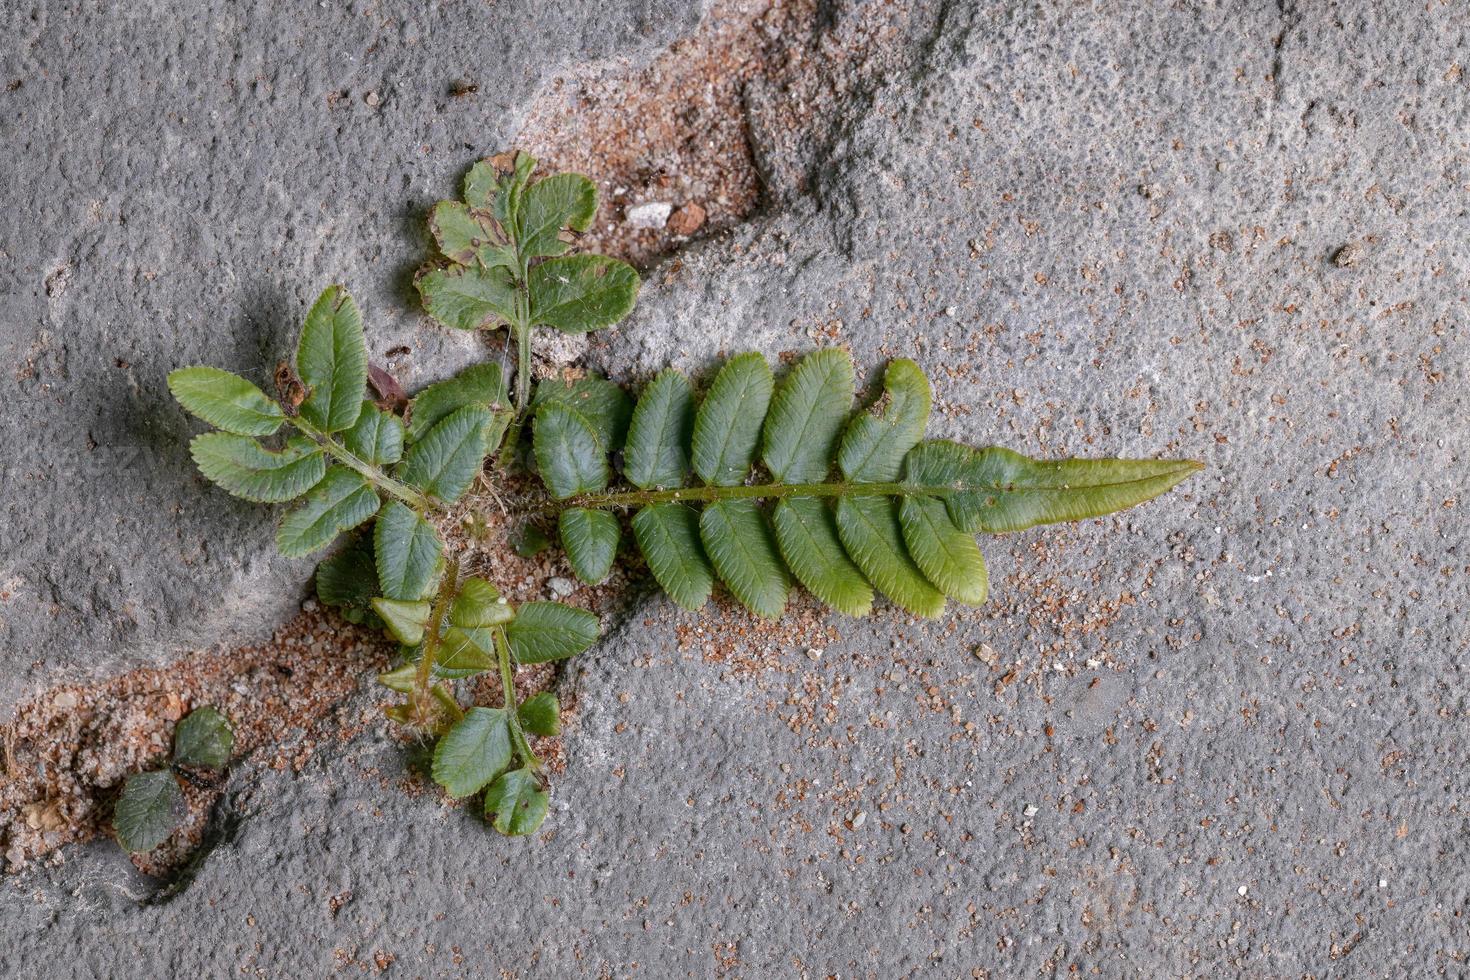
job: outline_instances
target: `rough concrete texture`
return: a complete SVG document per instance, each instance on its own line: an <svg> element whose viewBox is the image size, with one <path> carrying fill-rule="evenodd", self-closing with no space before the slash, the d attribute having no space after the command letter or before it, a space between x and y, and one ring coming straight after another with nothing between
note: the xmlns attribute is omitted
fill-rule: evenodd
<svg viewBox="0 0 1470 980"><path fill-rule="evenodd" d="M403 756L374 730L295 775L238 768L213 848L186 889L158 904L109 843L69 852L61 867L5 883L5 975L518 976L1466 976L1470 967L1470 751L1465 734L1467 644L1466 195L1470 190L1470 46L1463 8L1361 2L1326 4L935 5L893 37L913 65L858 95L821 151L778 171L806 177L769 195L784 206L653 271L639 312L592 356L625 374L755 345L772 355L840 341L864 364L911 353L935 375L939 434L1042 454L1195 455L1210 467L1176 494L1118 518L990 540L992 603L933 622L815 620L773 632L732 613L679 614L656 598L565 673L562 696L577 703L551 817L536 840L504 841L466 812L398 791ZM204 352L265 367L322 277L359 282L371 309L403 311L402 269L415 252L419 203L450 188L462 120L427 115L424 88L506 51L526 67L680 29L646 11L608 13L597 29L443 38L433 25L310 7L331 32L295 13L232 18L203 30L93 12L74 24L19 12L7 46L32 108L4 114L41 205L6 209L13 274L5 340L38 366L7 399L43 474L80 473L84 435L56 421L80 411L116 438L147 438L172 460L124 500L114 483L94 493L109 535L52 560L98 605L74 610L77 635L174 637L209 576L188 570L192 600L158 598L176 579L157 563L232 530L264 538L256 519L217 500L204 512L178 450L185 429L159 394L164 367ZM82 518L75 492L8 476L6 531L49 535ZM529 86L525 69L463 132L503 134ZM58 618L7 612L15 644L58 635ZM328 90L399 92L379 109L319 106ZM128 579L95 584L109 563L138 578L131 627L117 627ZM141 91L180 92L187 137ZM69 261L72 286L48 299L44 281ZM164 543L111 531L135 521ZM249 79L275 79L262 107ZM162 169L140 143L174 154ZM183 188L213 207L180 206Z"/></svg>
<svg viewBox="0 0 1470 980"><path fill-rule="evenodd" d="M10 445L0 472L4 543L0 566L0 720L23 693L60 676L100 676L212 642L262 637L299 603L310 565L274 555L271 515L208 488L192 471L186 443L197 427L174 406L163 381L171 368L203 361L236 370L266 386L276 362L290 351L309 302L331 281L346 283L366 310L371 351L415 387L483 355L473 337L430 328L419 311L410 276L427 254L426 209L455 186L468 161L498 151L513 131L519 106L561 65L606 56L642 57L697 25L699 11L677 0L655 0L592 6L571 1L388 7L372 3L292 4L0 3L0 135L7 150L0 225L0 388ZM484 87L477 99L454 98L454 86L466 82ZM384 356L403 344L413 349L407 357Z"/></svg>

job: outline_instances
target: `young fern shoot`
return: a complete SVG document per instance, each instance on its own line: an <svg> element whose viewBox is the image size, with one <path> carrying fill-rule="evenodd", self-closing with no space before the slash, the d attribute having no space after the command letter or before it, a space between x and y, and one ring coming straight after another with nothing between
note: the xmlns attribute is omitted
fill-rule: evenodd
<svg viewBox="0 0 1470 980"><path fill-rule="evenodd" d="M559 705L549 692L518 700L516 666L563 660L594 645L600 625L594 614L554 601L511 605L485 577L463 576L433 520L454 509L491 458L520 447L529 420L531 459L545 491L515 504L528 529L553 518L572 570L585 583L603 582L617 561L624 512L655 580L678 605L698 610L719 582L757 616L779 617L794 581L843 614L867 615L880 595L916 616L938 616L949 599L976 605L988 594L987 570L974 536L1110 514L1164 493L1201 467L1189 460L1034 460L1005 449L924 438L932 395L919 365L903 358L887 365L877 402L854 413L855 371L847 352L824 348L802 358L778 383L761 353L739 354L721 366L701 399L685 376L666 369L645 386L636 404L619 385L598 376L530 385L529 343L538 324L575 334L611 325L631 312L640 282L629 265L604 256L567 254L569 238L589 227L597 203L589 180L566 173L533 181L534 159L518 153L477 163L465 180L464 200L437 204L429 222L444 257L416 278L426 309L435 320L463 330L507 326L518 348L513 403L498 364L475 365L416 394L402 416L365 398L369 369L361 315L341 286L328 287L307 316L294 363L278 369L276 399L245 379L210 366L180 369L168 380L182 406L218 429L195 437L190 449L203 475L239 498L289 504L276 539L283 554L300 558L347 539L316 571L317 595L349 621L382 629L399 644L399 663L377 680L403 699L385 709L388 717L435 741L431 775L455 799L481 794L486 819L503 834L529 834L539 827L550 803L546 775L530 739L559 732ZM499 704L464 703L461 682L487 672L499 680Z"/></svg>

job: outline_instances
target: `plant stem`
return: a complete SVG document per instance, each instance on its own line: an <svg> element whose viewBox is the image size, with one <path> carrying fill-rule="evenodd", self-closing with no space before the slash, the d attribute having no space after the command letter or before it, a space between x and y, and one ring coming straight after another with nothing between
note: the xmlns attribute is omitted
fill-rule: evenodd
<svg viewBox="0 0 1470 980"><path fill-rule="evenodd" d="M514 676L509 648L503 627L495 627L494 633L503 693L503 700L513 741L527 768L534 772L539 773L541 769L541 762L532 749L521 725L518 712L519 706L515 691Z"/></svg>
<svg viewBox="0 0 1470 980"><path fill-rule="evenodd" d="M605 509L649 506L660 503L681 502L712 502L726 500L763 498L780 499L788 497L889 496L923 495L942 496L955 490L954 486L926 487L899 482L881 483L836 482L815 484L773 484L729 486L703 486L652 491L642 490L586 494L560 501L552 501L538 509L547 512L554 512L570 507Z"/></svg>
<svg viewBox="0 0 1470 980"><path fill-rule="evenodd" d="M415 691L413 702L416 708L425 704L431 695L430 684L433 668L440 644L442 623L447 612L449 603L457 589L458 559L451 559L448 563L444 580L435 599L423 643L423 648L415 678Z"/></svg>
<svg viewBox="0 0 1470 980"><path fill-rule="evenodd" d="M290 424L316 443L332 458L358 473L375 486L419 511L437 511L443 509L438 503L410 486L390 477L379 468L361 459L336 441L299 416L289 418Z"/></svg>

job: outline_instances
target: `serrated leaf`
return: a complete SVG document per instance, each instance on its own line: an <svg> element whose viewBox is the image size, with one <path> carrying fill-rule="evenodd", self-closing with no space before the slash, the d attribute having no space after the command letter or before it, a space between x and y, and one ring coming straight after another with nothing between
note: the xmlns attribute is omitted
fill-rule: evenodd
<svg viewBox="0 0 1470 980"><path fill-rule="evenodd" d="M692 438L691 462L694 470L706 484L732 487L744 481L754 461L756 448L772 394L773 382L771 371L764 357L757 352L749 352L730 359L717 374L706 397L697 412Z"/></svg>
<svg viewBox="0 0 1470 980"><path fill-rule="evenodd" d="M959 601L974 605L984 603L988 590L988 575L981 552L972 536L956 527L946 512L945 505L937 498L912 496L903 499L899 513L904 539L910 555L926 577L945 594Z"/></svg>
<svg viewBox="0 0 1470 980"><path fill-rule="evenodd" d="M344 619L354 623L376 625L378 618L372 609L371 602L380 592L371 536L365 532L354 536L351 542L335 555L323 561L316 570L315 580L317 597L326 605L337 608Z"/></svg>
<svg viewBox="0 0 1470 980"><path fill-rule="evenodd" d="M573 571L580 580L591 585L599 584L609 575L616 553L621 531L617 518L606 511L570 507L559 515L559 534Z"/></svg>
<svg viewBox="0 0 1470 980"><path fill-rule="evenodd" d="M471 208L479 210L487 209L493 205L494 197L500 186L499 176L493 164L488 160L481 160L472 165L464 178L463 187L463 198Z"/></svg>
<svg viewBox="0 0 1470 980"><path fill-rule="evenodd" d="M839 436L851 410L854 391L854 375L851 357L844 350L826 349L809 354L797 364L776 389L763 429L763 460L776 482L790 484L815 483L825 479L831 467Z"/></svg>
<svg viewBox="0 0 1470 980"><path fill-rule="evenodd" d="M599 632L599 618L587 611L555 602L530 602L519 605L515 620L505 628L511 651L518 663L532 664L564 659L584 651L596 642Z"/></svg>
<svg viewBox="0 0 1470 980"><path fill-rule="evenodd" d="M885 372L883 393L875 404L852 419L843 435L838 456L839 467L848 480L856 482L891 482L898 478L906 455L921 439L926 426L931 404L930 386L921 369L912 360L900 359L892 362Z"/></svg>
<svg viewBox="0 0 1470 980"><path fill-rule="evenodd" d="M457 410L436 424L409 450L396 474L399 479L446 502L456 502L480 474L486 453L486 435L496 421L493 413L480 405L469 405Z"/></svg>
<svg viewBox="0 0 1470 980"><path fill-rule="evenodd" d="M277 547L285 557L303 557L328 546L339 534L363 523L376 514L381 502L375 491L360 474L344 466L334 465L327 469L323 478L306 496L298 506L286 515L277 533Z"/></svg>
<svg viewBox="0 0 1470 980"><path fill-rule="evenodd" d="M591 426L605 452L615 451L622 447L632 410L631 399L621 387L604 378L590 375L574 381L548 380L538 384L531 402L532 411L538 411L547 404L557 403L572 409Z"/></svg>
<svg viewBox="0 0 1470 980"><path fill-rule="evenodd" d="M864 617L872 610L873 590L856 565L849 559L839 538L833 513L825 501L813 498L789 498L779 501L772 514L772 522L778 544L787 564L799 582L822 601L848 615Z"/></svg>
<svg viewBox="0 0 1470 980"><path fill-rule="evenodd" d="M384 507L374 529L374 547L380 586L384 596L390 599L413 601L432 595L444 570L443 544L436 529L423 517L401 502L393 500Z"/></svg>
<svg viewBox="0 0 1470 980"><path fill-rule="evenodd" d="M372 608L382 620L388 632L401 644L408 646L416 646L421 642L432 611L431 603L425 600L404 600L376 597L371 600Z"/></svg>
<svg viewBox="0 0 1470 980"><path fill-rule="evenodd" d="M184 814L184 800L176 779L171 770L164 770L138 774L128 777L114 811L113 827L120 845L131 854L151 851L169 837Z"/></svg>
<svg viewBox="0 0 1470 980"><path fill-rule="evenodd" d="M431 267L420 271L414 280L426 310L432 318L447 326L464 330L474 330L511 323L514 319L516 292L511 271L501 266L489 267L455 265L447 267Z"/></svg>
<svg viewBox="0 0 1470 980"><path fill-rule="evenodd" d="M870 582L885 595L901 607L919 616L936 617L944 610L945 598L926 578L908 555L893 501L885 497L844 497L839 499L835 514L839 536L848 554Z"/></svg>
<svg viewBox="0 0 1470 980"><path fill-rule="evenodd" d="M714 571L704 553L699 534L699 516L694 510L684 504L664 503L650 506L636 512L631 521L637 543L660 587L681 607L697 611L707 600L712 589Z"/></svg>
<svg viewBox="0 0 1470 980"><path fill-rule="evenodd" d="M689 381L678 370L666 369L654 378L643 392L632 412L624 453L624 474L631 483L641 489L682 487L690 471L687 447L692 439L694 420L693 396Z"/></svg>
<svg viewBox="0 0 1470 980"><path fill-rule="evenodd" d="M1022 530L1040 524L1088 519L1123 510L1166 492L1203 467L1195 461L1123 459L1037 461L1004 448L992 447L977 450L945 440L929 440L909 453L905 475L907 484L945 489L943 498L953 522L965 531L997 533Z"/></svg>
<svg viewBox="0 0 1470 980"><path fill-rule="evenodd" d="M406 433L407 440L411 442L419 440L436 424L463 407L475 405L490 409L505 405L507 397L506 387L499 364L493 363L471 365L452 378L429 386L417 394L411 402Z"/></svg>
<svg viewBox="0 0 1470 980"><path fill-rule="evenodd" d="M227 718L212 706L203 706L192 711L179 723L174 732L173 758L174 764L220 770L228 761L234 745L233 731Z"/></svg>
<svg viewBox="0 0 1470 980"><path fill-rule="evenodd" d="M729 500L709 504L700 517L700 533L704 549L720 578L743 605L756 614L771 619L778 618L784 610L789 588L789 582L775 542L756 503L749 500Z"/></svg>
<svg viewBox="0 0 1470 980"><path fill-rule="evenodd" d="M508 836L522 836L534 833L543 822L549 805L549 796L541 787L537 776L527 767L503 773L492 783L485 793L485 814L497 831Z"/></svg>
<svg viewBox="0 0 1470 980"><path fill-rule="evenodd" d="M397 416L379 409L370 401L365 401L356 422L343 436L343 444L348 451L369 464L381 466L396 463L401 458L404 440L404 428L402 422Z"/></svg>
<svg viewBox="0 0 1470 980"><path fill-rule="evenodd" d="M521 201L518 243L522 254L529 257L563 255L568 245L558 239L562 229L568 227L577 232L587 231L596 210L596 187L585 176L573 173L563 173L538 181L526 190Z"/></svg>
<svg viewBox="0 0 1470 980"><path fill-rule="evenodd" d="M184 408L197 417L226 432L247 436L263 436L272 434L278 430L285 417L282 409L256 386L242 377L213 367L199 366L175 370L166 377L169 389Z"/></svg>
<svg viewBox="0 0 1470 980"><path fill-rule="evenodd" d="M456 626L450 626L444 630L434 666L435 674L440 677L458 679L474 676L492 667L495 662L491 654L494 639L489 629L466 629Z"/></svg>
<svg viewBox="0 0 1470 980"><path fill-rule="evenodd" d="M529 275L531 323L545 325L569 333L583 333L612 325L623 319L634 307L640 283L637 273L626 262L605 256L582 254L549 259L531 269Z"/></svg>
<svg viewBox="0 0 1470 980"><path fill-rule="evenodd" d="M454 798L466 797L486 786L507 767L511 759L511 744L507 716L504 709L473 707L440 740L433 753L432 776Z"/></svg>
<svg viewBox="0 0 1470 980"><path fill-rule="evenodd" d="M482 245L498 244L492 217L487 213L476 213L463 203L452 201L442 201L437 203L430 213L429 227L442 253L451 260L462 265L472 263Z"/></svg>
<svg viewBox="0 0 1470 980"><path fill-rule="evenodd" d="M202 475L235 496L255 502L269 503L289 501L308 491L321 480L326 470L325 457L321 449L307 439L292 438L281 451L267 450L252 438L223 432L208 432L197 436L190 442L190 452Z"/></svg>
<svg viewBox="0 0 1470 980"><path fill-rule="evenodd" d="M516 612L492 584L482 578L472 577L463 581L450 609L449 618L453 625L467 629L486 628L505 624L514 618Z"/></svg>
<svg viewBox="0 0 1470 980"><path fill-rule="evenodd" d="M561 499L606 488L610 473L603 446L592 427L582 415L562 404L554 402L543 406L535 413L533 428L533 445L540 476L554 498Z"/></svg>
<svg viewBox="0 0 1470 980"><path fill-rule="evenodd" d="M523 728L531 734L548 737L558 735L561 729L558 698L549 692L541 692L522 702L518 710L518 717Z"/></svg>
<svg viewBox="0 0 1470 980"><path fill-rule="evenodd" d="M300 338L297 355L297 373L310 394L298 409L304 419L324 432L345 431L355 423L362 405L368 372L368 359L361 315L355 303L342 286L333 284L324 291L309 311Z"/></svg>

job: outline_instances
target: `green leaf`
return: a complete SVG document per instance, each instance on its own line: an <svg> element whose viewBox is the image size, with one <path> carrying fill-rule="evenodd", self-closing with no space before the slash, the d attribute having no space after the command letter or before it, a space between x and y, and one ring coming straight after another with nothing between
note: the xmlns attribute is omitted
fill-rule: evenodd
<svg viewBox="0 0 1470 980"><path fill-rule="evenodd" d="M631 399L621 387L604 378L589 376L573 381L548 380L538 384L530 405L534 412L549 404L560 404L572 409L591 426L605 452L615 451L622 446L632 409Z"/></svg>
<svg viewBox="0 0 1470 980"><path fill-rule="evenodd" d="M379 684L398 693L407 694L415 690L417 678L417 662L410 660L387 672L377 674L376 679Z"/></svg>
<svg viewBox="0 0 1470 980"><path fill-rule="evenodd" d="M490 652L493 644L493 637L488 629L466 629L456 626L450 626L444 631L434 667L435 674L440 677L456 679L474 676L492 667L495 662Z"/></svg>
<svg viewBox="0 0 1470 980"><path fill-rule="evenodd" d="M504 709L473 707L440 740L433 753L432 776L454 798L466 797L486 786L507 767L511 760L511 745L507 714Z"/></svg>
<svg viewBox="0 0 1470 980"><path fill-rule="evenodd" d="M497 219L508 226L518 224L523 194L537 163L535 158L522 151L515 151L511 171L501 177L499 187L493 205L493 210Z"/></svg>
<svg viewBox="0 0 1470 980"><path fill-rule="evenodd" d="M506 635L517 663L532 664L564 659L584 651L596 642L599 634L599 619L590 612L555 602L530 602L519 605L515 620L506 627Z"/></svg>
<svg viewBox="0 0 1470 980"><path fill-rule="evenodd" d="M486 213L476 213L463 203L451 201L442 201L437 203L430 213L429 227L443 254L452 261L464 265L473 262L481 246L499 244L492 217Z"/></svg>
<svg viewBox="0 0 1470 980"><path fill-rule="evenodd" d="M705 550L721 579L741 603L758 615L772 619L778 618L784 610L789 587L788 578L770 531L755 502L748 500L730 500L712 503L705 508L700 519L700 531Z"/></svg>
<svg viewBox="0 0 1470 980"><path fill-rule="evenodd" d="M510 271L502 266L486 267L457 265L448 267L427 267L416 276L415 282L427 313L446 326L464 330L473 330L513 323L516 298L514 279Z"/></svg>
<svg viewBox="0 0 1470 980"><path fill-rule="evenodd" d="M343 435L343 444L348 451L369 464L381 466L398 462L402 455L404 439L404 425L396 415L379 410L371 401L365 401L355 424Z"/></svg>
<svg viewBox="0 0 1470 980"><path fill-rule="evenodd" d="M326 470L325 458L321 449L308 440L299 437L288 440L285 448L279 452L266 449L252 438L221 432L208 432L197 436L190 442L190 452L202 475L235 496L260 503L283 502L296 498L318 484Z"/></svg>
<svg viewBox="0 0 1470 980"><path fill-rule="evenodd" d="M772 513L772 523L781 552L798 581L822 601L848 615L864 617L872 610L873 590L858 568L848 557L838 535L834 515L824 500L812 498L787 498L779 502Z"/></svg>
<svg viewBox="0 0 1470 980"><path fill-rule="evenodd" d="M433 593L444 570L443 544L436 529L426 519L404 504L395 500L386 505L374 528L374 543L379 581L384 596L390 599L414 601L425 598Z"/></svg>
<svg viewBox="0 0 1470 980"><path fill-rule="evenodd" d="M410 404L406 437L411 442L421 439L431 428L454 412L466 406L476 405L489 409L503 406L507 399L506 385L499 365L494 363L471 365L452 378L429 386L417 394Z"/></svg>
<svg viewBox="0 0 1470 980"><path fill-rule="evenodd" d="M302 331L297 354L297 373L310 394L298 409L304 419L324 432L344 431L355 423L362 405L368 370L368 359L361 315L356 305L343 287L334 284L325 290L309 311Z"/></svg>
<svg viewBox="0 0 1470 980"><path fill-rule="evenodd" d="M344 619L352 623L376 625L377 617L372 609L371 600L380 594L380 590L373 551L372 536L366 532L354 536L347 546L318 566L315 577L317 597L326 605L337 608Z"/></svg>
<svg viewBox="0 0 1470 980"><path fill-rule="evenodd" d="M946 512L945 505L936 498L911 496L903 499L899 513L904 538L910 555L927 578L945 594L961 602L976 605L984 603L988 590L988 575L981 552L972 536L956 527Z"/></svg>
<svg viewBox="0 0 1470 980"><path fill-rule="evenodd" d="M719 371L697 413L693 432L691 457L694 470L708 485L733 486L744 482L754 461L756 447L772 394L773 384L772 374L764 357L755 351L731 358Z"/></svg>
<svg viewBox="0 0 1470 980"><path fill-rule="evenodd" d="M174 737L173 760L174 764L220 770L228 762L234 743L232 728L227 718L212 706L203 706L190 712L175 729Z"/></svg>
<svg viewBox="0 0 1470 980"><path fill-rule="evenodd" d="M529 257L562 255L568 246L558 239L562 229L568 227L577 232L584 232L589 227L596 210L597 198L595 185L583 175L565 172L534 183L523 195L520 211L520 231L518 242L522 254Z"/></svg>
<svg viewBox="0 0 1470 980"><path fill-rule="evenodd" d="M477 210L484 210L491 207L495 195L499 188L499 175L490 160L481 160L472 165L464 178L463 187L463 198L470 207Z"/></svg>
<svg viewBox="0 0 1470 980"><path fill-rule="evenodd" d="M776 482L789 484L816 483L825 479L831 467L839 436L851 410L854 390L854 372L850 355L840 349L825 349L810 354L802 359L777 388L764 424L763 460Z"/></svg>
<svg viewBox="0 0 1470 980"><path fill-rule="evenodd" d="M573 571L580 580L591 585L599 584L609 576L621 534L618 518L606 511L581 508L570 508L561 512L559 519L559 533Z"/></svg>
<svg viewBox="0 0 1470 980"><path fill-rule="evenodd" d="M541 692L522 702L518 710L518 717L523 728L531 734L548 737L560 734L561 729L558 698L549 692Z"/></svg>
<svg viewBox="0 0 1470 980"><path fill-rule="evenodd" d="M647 560L650 570L661 587L679 606L690 610L698 610L708 599L713 583L713 570L703 551L699 536L699 517L694 510L684 504L665 503L648 506L634 514L631 523L639 548Z"/></svg>
<svg viewBox="0 0 1470 980"><path fill-rule="evenodd" d="M396 474L399 479L446 502L457 501L480 473L487 450L486 431L496 422L493 413L480 405L469 405L457 410L435 425L409 450Z"/></svg>
<svg viewBox="0 0 1470 980"><path fill-rule="evenodd" d="M845 549L870 582L898 605L916 615L932 618L942 613L945 602L944 595L933 587L907 553L893 501L885 497L845 497L839 499L836 511L837 528Z"/></svg>
<svg viewBox="0 0 1470 980"><path fill-rule="evenodd" d="M388 632L400 643L406 646L415 646L422 642L424 633L432 611L431 604L428 600L413 601L376 597L371 600L371 606L383 621Z"/></svg>
<svg viewBox="0 0 1470 980"><path fill-rule="evenodd" d="M905 456L922 437L931 407L931 394L927 379L916 363L906 359L892 361L885 373L883 394L870 409L853 418L843 436L838 457L839 468L848 480L858 482L891 482L898 478Z"/></svg>
<svg viewBox="0 0 1470 980"><path fill-rule="evenodd" d="M568 333L582 333L612 325L626 317L634 307L640 283L637 273L626 262L605 256L581 254L549 259L531 269L529 275L530 307L532 324L543 324Z"/></svg>
<svg viewBox="0 0 1470 980"><path fill-rule="evenodd" d="M449 620L455 626L468 629L486 628L505 624L515 618L515 611L492 584L482 578L472 577L463 581L450 609Z"/></svg>
<svg viewBox="0 0 1470 980"><path fill-rule="evenodd" d="M171 770L166 770L136 774L128 778L114 811L113 827L120 845L131 854L151 851L169 837L184 814L184 800L176 779Z"/></svg>
<svg viewBox="0 0 1470 980"><path fill-rule="evenodd" d="M546 815L550 797L541 787L537 776L527 767L505 773L496 779L487 790L485 796L485 812L495 829L504 835L519 836L532 834L540 827Z"/></svg>
<svg viewBox="0 0 1470 980"><path fill-rule="evenodd" d="M1183 460L1118 459L1037 461L1007 449L992 447L976 450L943 439L923 442L908 455L905 481L911 485L940 488L952 521L964 531L1006 532L1022 530L1039 524L1083 520L1123 510L1166 492L1203 467L1197 461Z"/></svg>
<svg viewBox="0 0 1470 980"><path fill-rule="evenodd" d="M518 557L527 558L534 557L547 549L552 543L540 526L532 522L525 522L512 535L511 539L512 549Z"/></svg>
<svg viewBox="0 0 1470 980"><path fill-rule="evenodd" d="M625 461L624 472L629 482L641 489L682 487L690 471L687 448L692 438L694 419L693 397L689 381L678 370L666 369L655 377L644 391L632 413L624 454Z"/></svg>
<svg viewBox="0 0 1470 980"><path fill-rule="evenodd" d="M381 502L375 491L360 474L344 466L334 465L327 469L325 475L296 508L286 515L277 533L277 547L285 557L303 557L328 546L340 533L362 524L377 512Z"/></svg>
<svg viewBox="0 0 1470 980"><path fill-rule="evenodd" d="M565 499L579 494L597 491L606 487L610 473L603 446L592 427L581 414L559 403L549 403L536 411L533 427L533 446L540 475L552 495L558 499Z"/></svg>
<svg viewBox="0 0 1470 980"><path fill-rule="evenodd" d="M224 431L247 436L266 436L277 431L285 417L282 408L248 380L226 371L205 366L177 369L168 375L167 382L171 392L185 409L199 418Z"/></svg>

